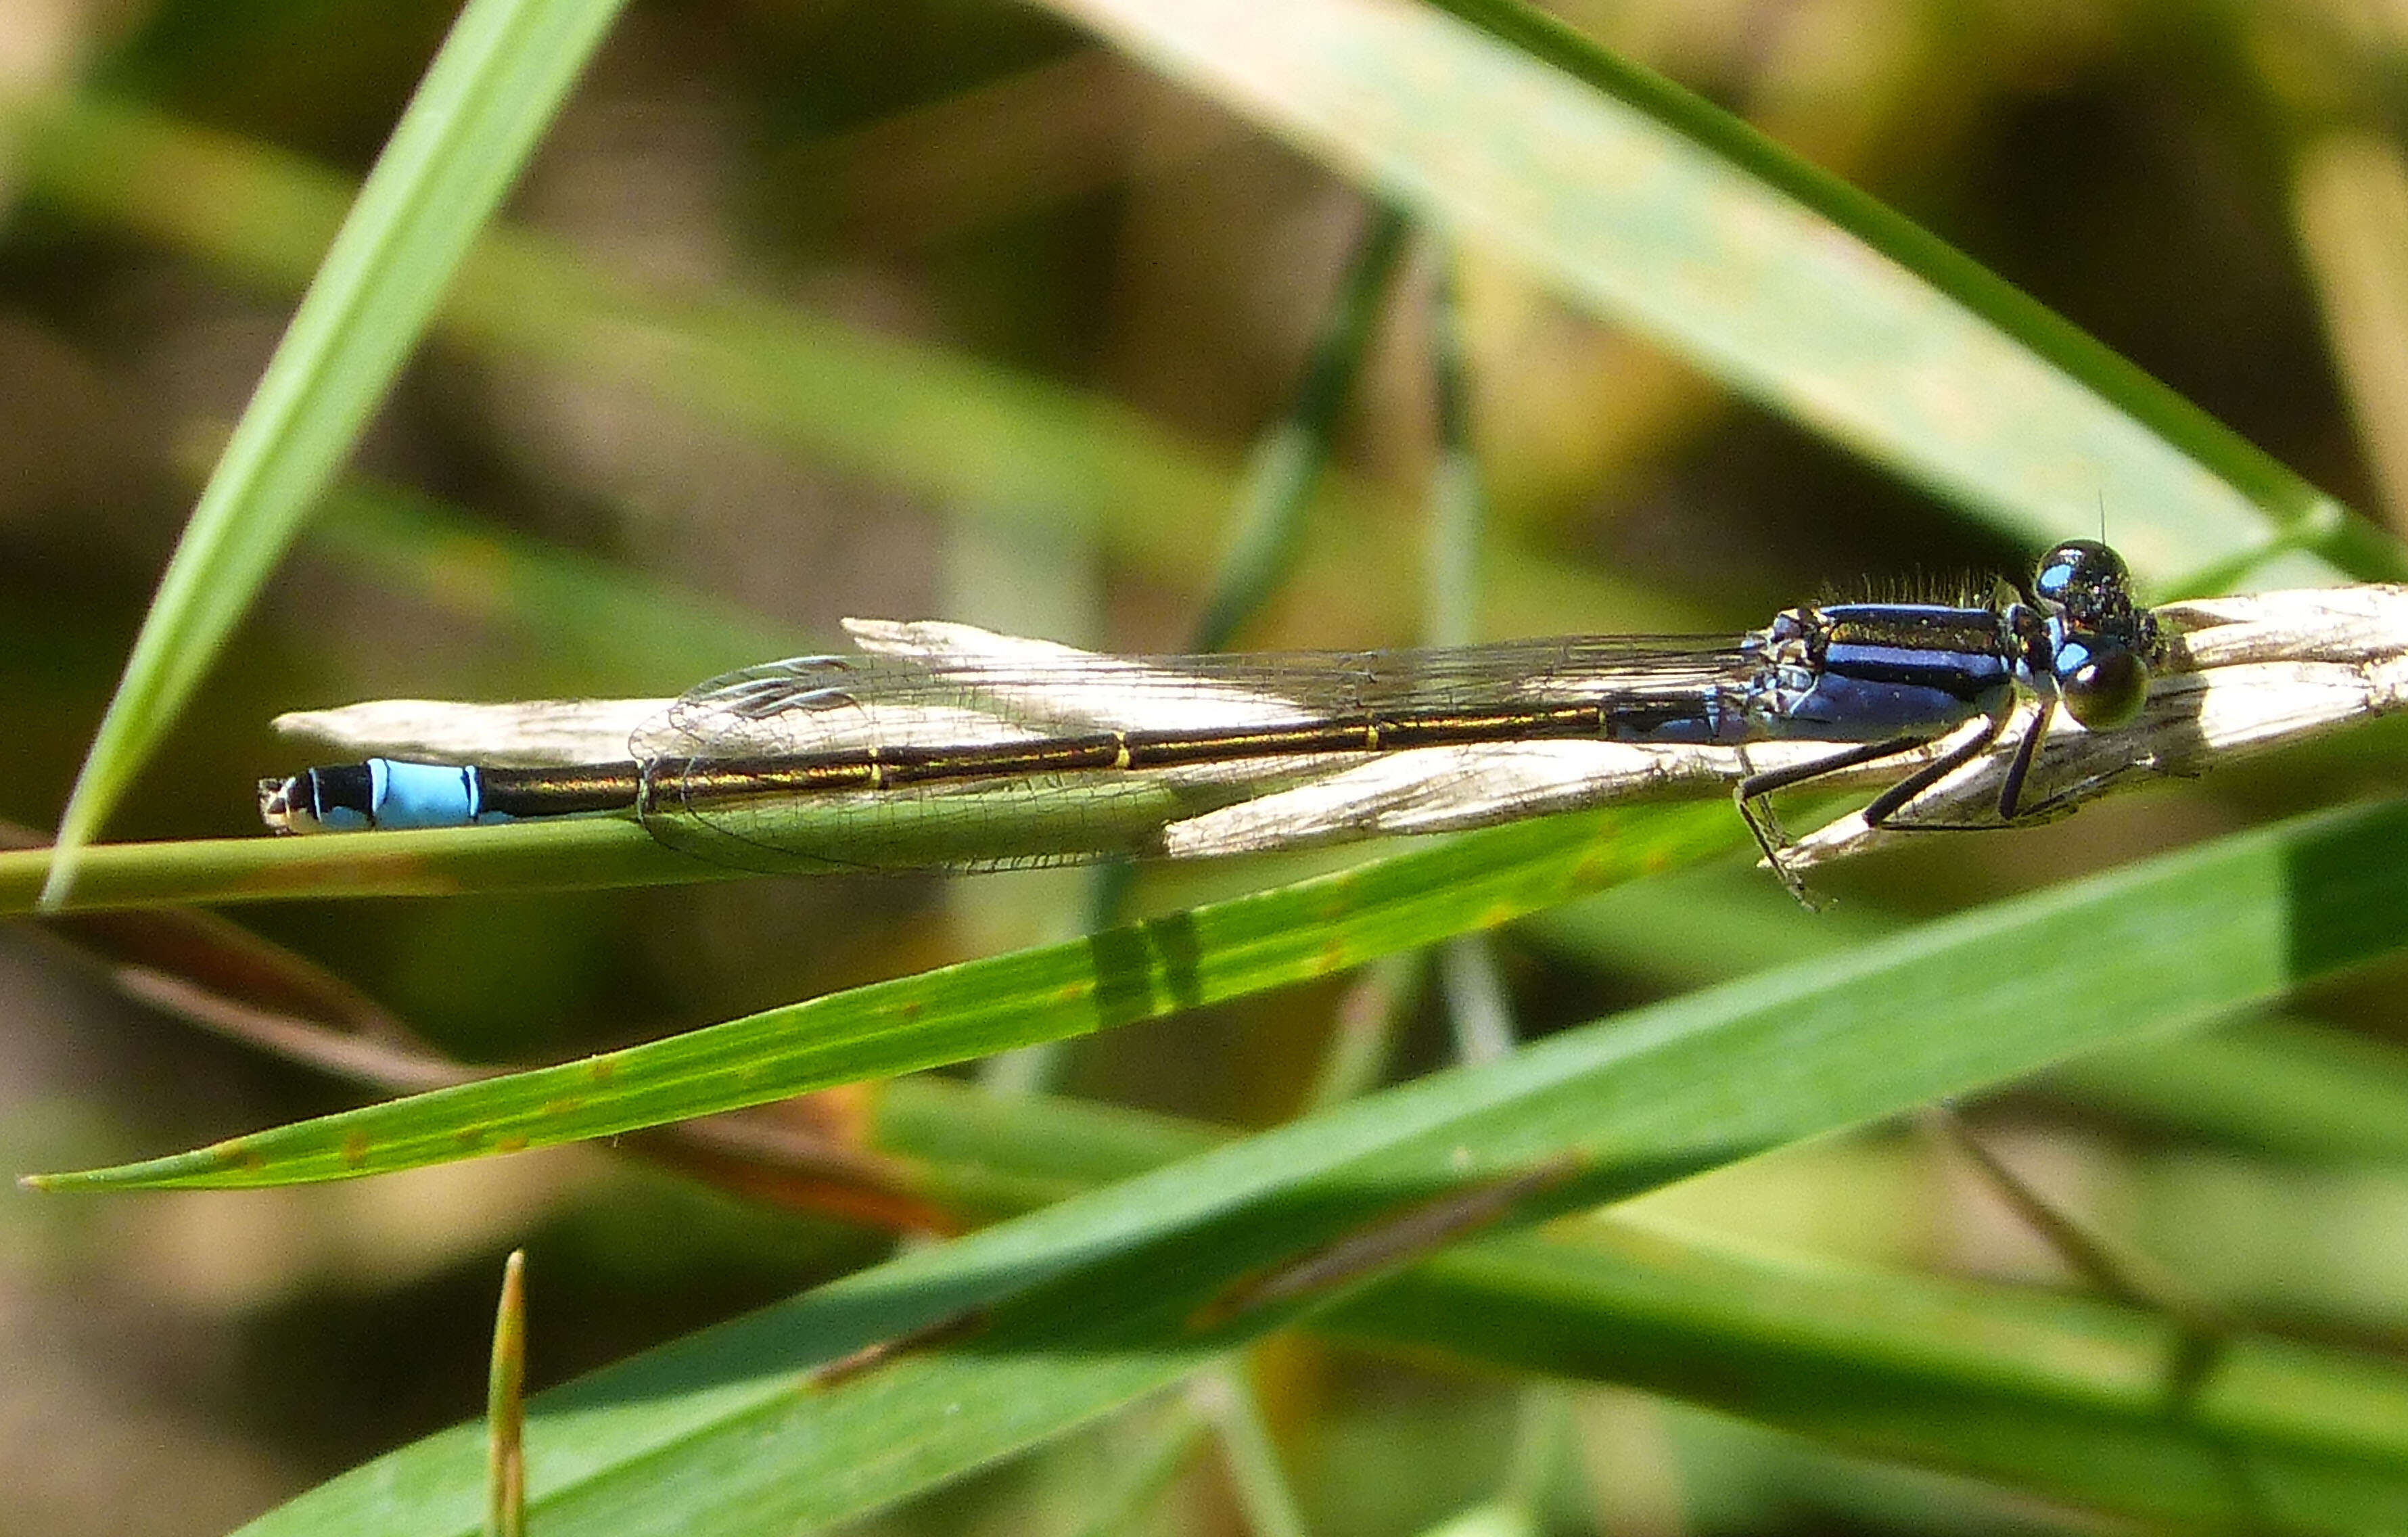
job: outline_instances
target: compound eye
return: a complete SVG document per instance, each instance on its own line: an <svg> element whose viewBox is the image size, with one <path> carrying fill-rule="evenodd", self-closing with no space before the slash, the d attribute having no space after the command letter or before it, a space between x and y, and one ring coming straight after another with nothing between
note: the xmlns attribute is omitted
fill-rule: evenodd
<svg viewBox="0 0 2408 1537"><path fill-rule="evenodd" d="M2108 546L2091 539L2070 539L2056 546L2041 559L2033 583L2034 594L2042 600L2062 603L2107 586L2123 584L2128 581L2128 570L2121 557Z"/></svg>
<svg viewBox="0 0 2408 1537"><path fill-rule="evenodd" d="M2068 711L2087 730L2114 729L2137 719L2146 700L2150 679L2149 668L2133 651L2117 641L2096 636L2071 635L2057 646L2056 671L2060 697Z"/></svg>

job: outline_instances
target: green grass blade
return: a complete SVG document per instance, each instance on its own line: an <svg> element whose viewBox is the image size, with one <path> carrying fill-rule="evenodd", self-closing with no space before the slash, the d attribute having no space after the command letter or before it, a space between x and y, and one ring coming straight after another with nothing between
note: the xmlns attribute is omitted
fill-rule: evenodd
<svg viewBox="0 0 2408 1537"><path fill-rule="evenodd" d="M1694 1171L2027 1072L2078 1051L2228 1012L2408 942L2408 806L2389 803L2301 819L1922 927L1856 952L1766 973L1552 1037L1495 1063L1440 1074L1189 1158L945 1246L903 1258L541 1397L531 1415L529 1492L548 1531L701 1534L824 1524L855 1517L1108 1411L1332 1300L1370 1272L1475 1230L1629 1196ZM267 1517L252 1530L448 1531L475 1520L482 1459L473 1435L447 1433L373 1464ZM2396 1373L2309 1371L2305 1404L2298 1377L2227 1366L2247 1411L2212 1433L2247 1457L2322 1424L2323 1445L2397 1471L2401 1400ZM2126 1401L2147 1376L2128 1362L2092 1386ZM2305 1501L2349 1471L2324 1456ZM2135 1478L2163 1470L2135 1444L2122 1465Z"/></svg>
<svg viewBox="0 0 2408 1537"><path fill-rule="evenodd" d="M2037 1085L2059 1099L2200 1138L2287 1156L2329 1162L2408 1162L2408 1050L2334 1027L2276 1018L2247 1021L2174 1039L2131 1043L2073 1059L2043 1075ZM1596 898L1535 914L1517 927L1568 956L1670 986L1693 986L1787 959L1834 954L1903 928L1899 918L1855 903L1809 915L1765 882L1737 878L1739 871L1702 870L1666 881L1631 883Z"/></svg>
<svg viewBox="0 0 2408 1537"><path fill-rule="evenodd" d="M523 1397L525 1368L525 1313L524 1250L513 1250L506 1262L489 1364L487 1423L488 1451L488 1498L483 1537L525 1537L523 1500Z"/></svg>
<svg viewBox="0 0 2408 1537"><path fill-rule="evenodd" d="M2286 1156L2331 1163L2408 1164L2408 1054L2393 1043L2300 1022L2272 1018L2178 1041L2118 1048L2064 1064L2042 1079L2042 1086L2071 1100L2155 1125Z"/></svg>
<svg viewBox="0 0 2408 1537"><path fill-rule="evenodd" d="M758 877L760 871L664 848L631 819L599 816L538 820L491 826L93 845L84 853L78 884L58 912L92 912L167 904L567 889ZM987 796L976 793L867 808L804 800L776 810L780 835L820 855L822 874L840 875L870 869L955 865L1012 856L1013 852L1059 853L1070 836L1089 840L1115 826L1135 840L1182 802L1142 787L1102 807L1077 786L1047 786ZM1618 811L1612 823L1635 848L1661 836L1669 848L1726 847L1738 825L1726 806ZM51 858L49 849L0 851L0 916L35 912ZM1515 845L1510 829L1498 829L1475 847L1493 850Z"/></svg>
<svg viewBox="0 0 2408 1537"><path fill-rule="evenodd" d="M2167 1404L2167 1319L2097 1301L1873 1270L1656 1228L1642 1222L1610 1221L1485 1240L1435 1258L1314 1320L1315 1330L1378 1349L1480 1368L1638 1386L1889 1458L1968 1470L2124 1515L2199 1519L2231 1510L2231 1488L2214 1449L2229 1434L2247 1444L2250 1463L2329 1523L2351 1526L2408 1493L2408 1376L2394 1363L2243 1336L2229 1342L2226 1364L2186 1418ZM1229 1141L1228 1130L1080 1100L1003 1100L946 1079L924 1076L883 1085L875 1098L873 1145L884 1154L919 1160L942 1182L1015 1179L1057 1198ZM2180 1478L2135 1476L2135 1466L2184 1470Z"/></svg>
<svg viewBox="0 0 2408 1537"><path fill-rule="evenodd" d="M1246 0L1051 0L1055 9L1470 246L1513 259L1574 302L1647 335L1729 385L2034 544L2096 531L2102 498L2135 568L2163 581L2261 553L2276 527L2335 535L2329 547L2365 575L2408 573L2395 544L2353 521L2337 503L2252 451L2032 302L2005 303L2006 284L1895 216L1869 217L1869 199L1841 196L1737 121L1499 0L1458 6L1491 30L1480 31L1433 7L1312 0L1265 7Z"/></svg>
<svg viewBox="0 0 2408 1537"><path fill-rule="evenodd" d="M2120 1516L2217 1525L2263 1517L2262 1530L2382 1530L2408 1501L2408 1376L2394 1360L2244 1335L2229 1340L2200 1393L2184 1402L2169 1394L2181 1343L2167 1317L2094 1300L1858 1269L1824 1258L1750 1253L1622 1223L1595 1222L1558 1237L1507 1235L1439 1257L1336 1310L1318 1328L1363 1344L1498 1370L1635 1386L1794 1430L1861 1454L1973 1472Z"/></svg>
<svg viewBox="0 0 2408 1537"><path fill-rule="evenodd" d="M1370 865L1095 935L864 987L616 1053L324 1117L145 1164L38 1180L47 1186L239 1186L342 1178L595 1137L838 1084L906 1072L1083 1033L1310 979L1455 934L1498 924L1609 883L1728 848L1738 838L1728 808L1708 805L1641 817L1605 812L1502 827Z"/></svg>
<svg viewBox="0 0 2408 1537"><path fill-rule="evenodd" d="M2398 542L2386 529L2343 513L2340 505L2262 450L2130 362L1975 260L1871 195L1787 150L1749 124L1677 85L1608 52L1562 20L1521 0L1430 0L1436 6L1681 132L1889 259L2120 409L2249 497L2285 531L2286 543L2319 551L2343 570L2396 579L2404 571ZM2110 506L2118 524L2126 510Z"/></svg>
<svg viewBox="0 0 2408 1537"><path fill-rule="evenodd" d="M523 165L525 157L618 9L618 0L469 0L413 97L295 313L201 496L143 625L63 815L46 896L54 903L71 888L75 855L96 831L152 745L185 701L346 454L422 332L463 255Z"/></svg>
<svg viewBox="0 0 2408 1537"><path fill-rule="evenodd" d="M1729 829L1697 808L1613 837L1610 814L1494 829L1436 849L1095 936L880 984L610 1055L342 1113L148 1163L44 1179L50 1186L244 1185L344 1177L603 1135L1076 1034L1323 974L1379 955L1495 923L1717 843ZM2004 1054L1951 1090L1985 1084L2090 1048L2239 1009L2385 949L2408 929L2408 876L2384 869L2372 850L2408 847L2408 812L2381 806L2286 823L1923 927L1855 950L1688 996L1665 1009L1748 1013L1759 992L1779 993L1799 1022L1853 1016L1871 973L1898 991L1895 1017L1911 1037L1916 1021L2027 1013L2039 1017L1983 1027L1984 1042L1915 1042L1923 1054L1968 1064L1984 1049ZM1746 1084L1781 1083L1820 1071L1813 1055L1755 1064ZM2012 970L1990 963L1996 955L2026 957Z"/></svg>

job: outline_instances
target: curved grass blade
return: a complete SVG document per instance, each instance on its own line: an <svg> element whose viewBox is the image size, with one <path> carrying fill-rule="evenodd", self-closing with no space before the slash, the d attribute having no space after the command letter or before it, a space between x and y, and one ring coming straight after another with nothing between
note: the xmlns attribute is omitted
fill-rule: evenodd
<svg viewBox="0 0 2408 1537"><path fill-rule="evenodd" d="M2408 944L2408 805L2387 803L2294 821L1925 927L1853 953L1758 975L1549 1038L1500 1061L1434 1076L1195 1156L952 1243L907 1257L539 1398L530 1420L529 1494L548 1531L703 1534L824 1525L859 1516L1161 1387L1229 1348L1340 1300L1435 1243L1638 1193L1690 1173L2029 1071L2063 1056L2216 1015ZM2398 1371L2272 1347L2231 1352L2167 1429L2238 1449L2275 1515L2291 1521L2365 1506L2364 1478L2399 1479L2408 1444ZM447 1432L336 1481L254 1526L252 1531L457 1531L475 1520L482 1459L473 1434ZM2164 1467L2160 1448L2127 1431L2148 1414L2151 1358L2137 1346L2111 1363L2043 1362L2002 1398L2029 1400L2036 1377L2100 1429L2094 1453L2135 1479ZM2022 1421L1973 1403L1964 1423L2000 1433ZM1488 1345L1509 1359L1512 1314L1499 1314ZM2145 1324L2117 1326L2145 1345Z"/></svg>
<svg viewBox="0 0 2408 1537"><path fill-rule="evenodd" d="M1460 0L1452 7L1490 28L1481 32L1432 7L1362 0L1301 0L1270 7L1242 0L1048 0L1058 10L1461 240L1515 260L1578 305L1644 333L1731 386L2035 545L2095 531L2101 498L2115 518L2117 541L2138 569L2162 580L2260 555L2277 528L2314 539L2361 575L2401 576L2408 567L2393 543L2040 307L1899 218L1814 177L1738 121L1500 0Z"/></svg>
<svg viewBox="0 0 2408 1537"><path fill-rule="evenodd" d="M165 572L63 815L44 900L54 907L71 889L76 855L102 824L157 737L176 715L352 444L421 333L476 233L519 174L528 152L619 8L620 0L468 0L412 99L320 267L221 457Z"/></svg>
<svg viewBox="0 0 2408 1537"><path fill-rule="evenodd" d="M506 1262L490 1358L488 1388L488 1502L483 1537L525 1537L523 1444L523 1405L525 1335L524 1250L512 1250Z"/></svg>
<svg viewBox="0 0 2408 1537"><path fill-rule="evenodd" d="M1742 121L1663 78L1608 52L1559 18L1521 0L1429 0L1443 9L1676 129L1878 251L2156 433L2248 496L2275 522L2283 547L2315 551L2344 571L2396 580L2402 574L2402 552L2387 531L2345 512L2340 504L2206 411L1975 260L1867 193L1796 154ZM2210 590L2194 580L2170 582L2171 590L2184 594ZM2110 506L2118 523L2130 510Z"/></svg>
<svg viewBox="0 0 2408 1537"><path fill-rule="evenodd" d="M2272 1462L2286 1481L2319 1476L2318 1512L2336 1525L2380 1524L2341 1517L2401 1500L2408 1474L2408 1378L2394 1362L2238 1335L2186 1415L2167 1399L2174 1322L2154 1311L1863 1268L1656 1228L1639 1217L1486 1239L1434 1258L1313 1320L1316 1331L1380 1349L1486 1368L1638 1386L1889 1458L1968 1470L2125 1515L2200 1519L2233 1508L2223 1435L2237 1429L2251 1463ZM1084 1101L1000 1099L948 1079L924 1075L878 1087L871 1141L881 1153L992 1180L1008 1175L1060 1198L1229 1141L1227 1129ZM2172 1481L2135 1476L2135 1464L2206 1472ZM2137 1056L2122 1046L2078 1061Z"/></svg>
<svg viewBox="0 0 2408 1537"><path fill-rule="evenodd" d="M245 1186L343 1178L602 1136L867 1078L889 1076L1084 1033L1321 976L1472 928L1490 927L1601 886L1724 850L1739 840L1728 808L1704 805L1641 817L1606 812L1500 827L1420 852L1103 933L864 987L600 1056L394 1100L116 1170L33 1178L45 1188Z"/></svg>
<svg viewBox="0 0 2408 1537"><path fill-rule="evenodd" d="M1332 972L1373 956L1501 921L1728 840L1727 820L1693 809L1647 820L1636 838L1611 813L1503 827L1424 852L1093 936L871 985L597 1057L362 1108L150 1162L37 1180L46 1187L249 1185L347 1177L609 1134L1073 1035ZM1698 994L1681 1002L1799 989L1844 1019L1861 971L1892 968L1926 1014L1957 1021L2014 1007L2042 1017L1997 1032L2006 1058L1965 1087L2138 1034L2236 1010L2408 937L2408 869L2384 870L2372 851L2408 846L2408 812L2387 805L2308 818L2233 838ZM1810 1056L1760 1066L1776 1080L1814 1070ZM2055 1050L2025 1062L2014 1042L2038 1032Z"/></svg>

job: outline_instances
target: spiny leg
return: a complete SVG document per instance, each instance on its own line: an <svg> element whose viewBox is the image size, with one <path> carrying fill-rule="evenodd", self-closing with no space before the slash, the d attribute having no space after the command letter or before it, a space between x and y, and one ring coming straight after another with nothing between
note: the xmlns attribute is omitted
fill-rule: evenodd
<svg viewBox="0 0 2408 1537"><path fill-rule="evenodd" d="M1929 744L1929 737L1910 736L1857 745L1830 756L1777 769L1747 773L1733 790L1736 808L1764 855L1766 862L1796 899L1812 909L1801 877L1789 869L1782 854L1790 842L1772 812L1768 799L1772 794L1842 770L1911 752Z"/></svg>
<svg viewBox="0 0 2408 1537"><path fill-rule="evenodd" d="M1992 713L1985 717L1985 728L1969 737L1966 740L1879 794L1863 811L1862 819L1869 827L1884 830L1940 830L1928 825L1902 825L1893 829L1889 819L1917 797L1987 750L2003 731L2008 716Z"/></svg>
<svg viewBox="0 0 2408 1537"><path fill-rule="evenodd" d="M1963 755L1954 753L1875 798L1864 815L1869 826L1900 831L1994 831L2021 823L2046 820L2059 808L2075 803L2096 779L2070 787L2030 805L2024 802L2023 791L2053 720L2058 700L2053 696L2043 696L2036 717L2022 736L2002 780L1998 799L1999 821L1993 823L1917 821L1893 824L1886 820L1938 779L1995 742L2012 717L1993 717L1995 729L1975 740Z"/></svg>
<svg viewBox="0 0 2408 1537"><path fill-rule="evenodd" d="M2161 778L2193 778L2193 773L2168 769L2152 762L2126 762L2054 790L2045 797L2028 802L2019 801L2014 812L2014 825L2050 821L2075 809L2107 786L2128 775L2144 774Z"/></svg>
<svg viewBox="0 0 2408 1537"><path fill-rule="evenodd" d="M2019 743L2001 785L1998 804L2001 822L2012 823L2017 819L2022 790L2054 715L2058 702L2057 696L2051 691L2042 697L2034 720Z"/></svg>
<svg viewBox="0 0 2408 1537"><path fill-rule="evenodd" d="M1742 780L1734 791L1734 803L1739 814L1758 846L1768 866L1796 900L1812 910L1813 905L1807 896L1801 878L1788 868L1782 852L1787 845L1789 840L1773 816L1768 801L1760 811L1756 802L1751 799L1747 790L1748 780Z"/></svg>

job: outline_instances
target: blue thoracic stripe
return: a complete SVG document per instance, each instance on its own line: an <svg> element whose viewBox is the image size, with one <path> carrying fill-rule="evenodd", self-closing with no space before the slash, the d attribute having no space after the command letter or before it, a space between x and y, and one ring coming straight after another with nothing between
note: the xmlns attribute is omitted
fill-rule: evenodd
<svg viewBox="0 0 2408 1537"><path fill-rule="evenodd" d="M1964 652L1931 650L1884 643L1849 643L1834 641L1825 650L1825 668L1860 679L1945 689L1960 698L1968 698L2010 682L2013 675L2010 660L1993 652Z"/></svg>
<svg viewBox="0 0 2408 1537"><path fill-rule="evenodd" d="M1994 652L1931 649L1889 641L1834 641L1824 649L1821 670L1810 688L1783 712L1784 734L1864 740L1868 732L1892 731L1903 736L1955 725L1997 707L2014 688L2012 660Z"/></svg>

